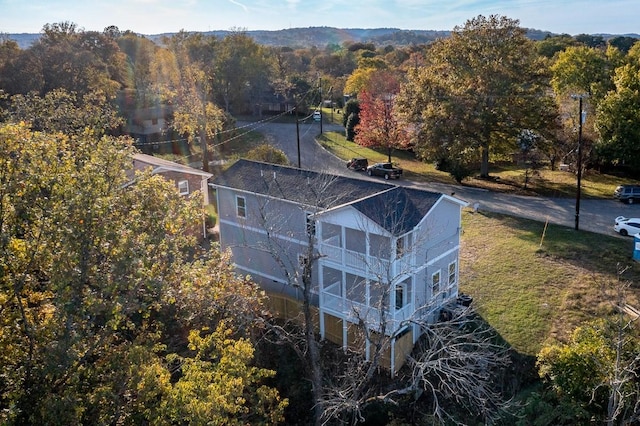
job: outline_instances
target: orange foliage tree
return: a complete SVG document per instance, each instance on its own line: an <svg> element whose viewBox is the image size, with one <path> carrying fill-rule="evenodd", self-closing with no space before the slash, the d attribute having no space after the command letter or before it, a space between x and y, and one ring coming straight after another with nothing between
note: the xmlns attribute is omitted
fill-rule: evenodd
<svg viewBox="0 0 640 426"><path fill-rule="evenodd" d="M355 142L362 146L378 148L387 148L388 159L391 163L391 148L406 149L410 143L410 133L407 128L396 119L394 112L394 102L400 86L400 82L396 74L389 70L379 70L372 74L366 88L361 91L358 97L360 104L360 121L356 129Z"/></svg>

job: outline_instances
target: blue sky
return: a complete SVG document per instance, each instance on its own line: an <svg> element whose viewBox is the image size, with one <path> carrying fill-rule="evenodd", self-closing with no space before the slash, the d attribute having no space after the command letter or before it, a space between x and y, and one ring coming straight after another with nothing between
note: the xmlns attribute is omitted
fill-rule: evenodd
<svg viewBox="0 0 640 426"><path fill-rule="evenodd" d="M68 21L76 23L80 29L101 31L110 24L142 34L155 34L183 30L192 31L227 30L237 28L248 30L276 30L290 28L324 26L343 28L390 28L432 30L450 30L476 16L496 14L519 20L522 27L574 35L582 33L608 33L613 34L640 33L640 1L634 0L339 0L129 0L0 0L0 33L39 33L44 24Z"/></svg>

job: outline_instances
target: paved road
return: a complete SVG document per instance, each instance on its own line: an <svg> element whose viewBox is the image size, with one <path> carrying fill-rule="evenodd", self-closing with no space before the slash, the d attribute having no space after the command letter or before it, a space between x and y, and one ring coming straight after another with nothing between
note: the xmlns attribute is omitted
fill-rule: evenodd
<svg viewBox="0 0 640 426"><path fill-rule="evenodd" d="M298 152L300 153L300 168L335 174L346 174L345 162L339 159L324 149L315 141L320 132L320 123L312 120L308 120L299 124L299 132L296 131L296 125L288 123L269 123L260 125L254 129L263 134L269 144L283 151L287 156L292 165L298 166ZM344 127L336 125L329 125L323 122L323 131L341 131ZM249 123L238 123L239 127ZM300 150L298 150L298 138Z"/></svg>
<svg viewBox="0 0 640 426"><path fill-rule="evenodd" d="M472 206L477 202L480 211L484 210L502 213L566 226L572 229L575 227L576 209L575 198L552 198L521 196L498 193L457 185L450 185L435 183L416 183L400 179L394 183L449 194L454 193L456 197L465 200ZM346 169L344 161L337 158L321 147L315 140L320 131L320 124L310 120L299 125L300 144L300 164L301 168L365 179L380 179L370 178L361 172L356 172ZM610 235L618 235L612 230L614 218L618 216L640 217L640 205L627 205L615 200L598 200L582 199L580 204L579 229ZM270 143L285 152L292 164L298 165L298 140L295 124L272 123L264 125L255 130L262 132ZM342 126L323 123L323 131L343 131Z"/></svg>

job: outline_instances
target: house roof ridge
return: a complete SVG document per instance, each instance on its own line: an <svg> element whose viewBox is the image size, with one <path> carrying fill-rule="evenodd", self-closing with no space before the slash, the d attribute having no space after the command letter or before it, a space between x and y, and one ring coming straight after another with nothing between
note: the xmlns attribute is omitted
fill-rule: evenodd
<svg viewBox="0 0 640 426"><path fill-rule="evenodd" d="M133 155L133 159L146 163L161 170L154 170L154 172L160 171L170 171L183 172L203 176L209 178L213 176L213 174L187 165L185 165L151 155L142 153L137 153Z"/></svg>
<svg viewBox="0 0 640 426"><path fill-rule="evenodd" d="M398 185L392 185L382 191L375 193L369 194L357 199L346 202L339 205L333 206L330 208L322 210L322 213L332 211L346 206L353 205L371 198L379 197L381 195L398 188L402 188Z"/></svg>
<svg viewBox="0 0 640 426"><path fill-rule="evenodd" d="M229 188L238 191L257 194L309 206L310 197L317 203L312 205L317 213L330 212L342 207L351 206L374 218L380 216L380 212L374 212L382 204L387 204L393 200L400 203L397 207L414 211L410 222L414 222L418 213L426 213L444 194L424 189L410 188L400 185L343 175L298 168L288 165L282 165L244 159L239 159L221 174L214 178L211 187ZM322 187L317 187L312 181L317 178L321 180L324 175L334 182ZM311 180L311 185L304 185L301 179ZM326 195L319 199L317 191L321 191ZM386 222L381 217L375 220ZM376 200L381 200L378 204Z"/></svg>

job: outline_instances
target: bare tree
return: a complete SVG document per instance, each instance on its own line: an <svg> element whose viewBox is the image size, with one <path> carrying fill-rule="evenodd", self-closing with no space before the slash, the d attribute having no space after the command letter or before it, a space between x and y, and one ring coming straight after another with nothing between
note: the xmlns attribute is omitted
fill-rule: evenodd
<svg viewBox="0 0 640 426"><path fill-rule="evenodd" d="M603 386L608 389L607 413L606 424L612 426L618 423L620 419L631 422L640 419L640 393L637 386L637 372L640 365L640 354L637 350L638 346L638 339L634 337L636 332L636 322L640 316L640 312L627 303L627 292L631 282L621 279L628 268L622 268L618 265L618 280L611 290L603 289L606 296L609 292L608 298L614 306L615 312L609 323L611 330L610 345L614 355L612 361L612 365L602 367L610 372L605 376L605 380L594 390L594 395L599 387Z"/></svg>

